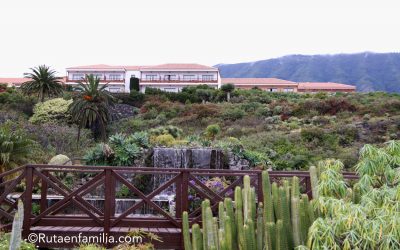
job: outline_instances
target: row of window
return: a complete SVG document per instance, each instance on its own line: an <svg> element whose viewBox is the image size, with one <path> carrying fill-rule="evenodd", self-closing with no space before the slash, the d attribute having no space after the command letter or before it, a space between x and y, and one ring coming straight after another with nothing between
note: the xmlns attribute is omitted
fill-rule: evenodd
<svg viewBox="0 0 400 250"><path fill-rule="evenodd" d="M163 79L161 76L160 76L156 74L147 74L145 77L145 79L149 81L156 80L179 80L179 77L176 75L164 75ZM190 81L199 80L199 77L196 75L183 75L183 78L181 78L185 81ZM214 80L214 75L202 75L201 78L202 81L210 81Z"/></svg>
<svg viewBox="0 0 400 250"><path fill-rule="evenodd" d="M107 80L123 80L123 76L120 74L109 74L107 78ZM82 80L85 76L85 74L72 74L72 80ZM101 80L104 80L104 74L101 74L95 73L94 76Z"/></svg>
<svg viewBox="0 0 400 250"><path fill-rule="evenodd" d="M294 92L294 88L285 88L284 87L283 92ZM278 89L276 88L271 88L266 90L269 92L278 92Z"/></svg>

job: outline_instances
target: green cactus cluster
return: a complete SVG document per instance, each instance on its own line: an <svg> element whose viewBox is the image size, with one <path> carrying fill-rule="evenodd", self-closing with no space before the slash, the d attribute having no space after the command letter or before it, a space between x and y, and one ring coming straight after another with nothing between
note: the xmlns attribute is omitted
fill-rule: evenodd
<svg viewBox="0 0 400 250"><path fill-rule="evenodd" d="M257 201L255 188L250 186L250 176L245 176L243 180L243 188L237 186L234 191L234 201L230 198L225 198L224 201L219 203L217 217L213 217L210 201L205 199L202 203L202 228L197 224L193 224L190 233L188 215L187 211L183 213L183 236L185 249L190 250L280 250L292 249L306 243L308 230L315 218L314 211L307 195L300 193L299 181L298 177L293 177L291 181L285 180L279 185L275 182L271 184L267 170L262 172L262 185L263 201Z"/></svg>

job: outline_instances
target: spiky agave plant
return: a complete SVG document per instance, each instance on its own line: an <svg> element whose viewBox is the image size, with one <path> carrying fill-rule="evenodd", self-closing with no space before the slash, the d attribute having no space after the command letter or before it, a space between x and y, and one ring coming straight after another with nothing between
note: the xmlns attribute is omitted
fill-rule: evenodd
<svg viewBox="0 0 400 250"><path fill-rule="evenodd" d="M334 168L326 162L322 164L321 176L325 175L328 170L328 176L333 176L338 183L330 184L333 180L319 179L319 192L322 196L315 203L316 211L321 217L314 222L309 231L307 246L311 249L380 249L384 250L395 249L400 249L400 187L399 183L400 177L397 163L400 156L400 142L396 141L387 142L385 147L379 148L369 145L364 146L360 152L360 160L356 166L360 179L351 189L347 188L347 196L342 196L342 190L338 193L335 189L339 187L343 189L340 168Z"/></svg>

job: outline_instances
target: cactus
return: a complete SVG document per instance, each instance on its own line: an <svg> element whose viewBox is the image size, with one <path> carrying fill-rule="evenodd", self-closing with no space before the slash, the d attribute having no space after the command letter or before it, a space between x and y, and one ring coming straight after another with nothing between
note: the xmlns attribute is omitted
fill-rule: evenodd
<svg viewBox="0 0 400 250"><path fill-rule="evenodd" d="M202 209L202 214L203 232L203 245L205 250L206 250L208 245L208 241L207 237L208 235L207 231L207 227L205 226L206 222L206 211L207 207L210 207L210 201L207 199L205 199L202 203L201 205Z"/></svg>
<svg viewBox="0 0 400 250"><path fill-rule="evenodd" d="M258 208L257 217L257 226L256 230L257 240L257 249L263 249L264 235L264 228L263 209L263 205L260 201Z"/></svg>
<svg viewBox="0 0 400 250"><path fill-rule="evenodd" d="M299 198L295 197L292 197L291 200L291 217L292 225L293 237L294 245L297 246L301 244L302 243L301 238L300 227L299 202Z"/></svg>
<svg viewBox="0 0 400 250"><path fill-rule="evenodd" d="M272 183L272 188L271 186L272 194L273 203L274 207L275 215L276 220L280 218L281 218L279 207L279 195L278 186L276 182Z"/></svg>
<svg viewBox="0 0 400 250"><path fill-rule="evenodd" d="M286 238L285 240L286 244L292 248L292 240L290 216L290 211L287 200L287 190L285 190L285 187L279 187L279 195L280 193L279 202L279 206L281 218L280 219L283 223L284 231L287 232L285 235L282 235L282 238Z"/></svg>
<svg viewBox="0 0 400 250"><path fill-rule="evenodd" d="M18 202L18 211L15 213L13 222L12 227L12 229L10 241L10 248L8 249L20 249L21 242L22 236L22 230L24 215L24 210L23 203L20 199Z"/></svg>
<svg viewBox="0 0 400 250"><path fill-rule="evenodd" d="M282 220L278 220L277 222L276 229L276 249L279 250L285 250L289 249L287 245L285 234L288 232L285 232L284 228L284 224Z"/></svg>
<svg viewBox="0 0 400 250"><path fill-rule="evenodd" d="M268 222L265 227L265 237L264 235L265 243L265 250L275 250L276 248L276 224L273 222Z"/></svg>
<svg viewBox="0 0 400 250"><path fill-rule="evenodd" d="M202 234L201 231L200 226L197 224L193 224L192 229L192 249L195 250L203 250Z"/></svg>
<svg viewBox="0 0 400 250"><path fill-rule="evenodd" d="M244 227L245 227L246 244L247 250L256 250L257 245L256 244L256 237L255 233L254 224L253 220L249 219Z"/></svg>
<svg viewBox="0 0 400 250"><path fill-rule="evenodd" d="M243 201L243 209L244 221L247 221L251 216L250 212L251 210L249 206L251 205L250 198L251 200L250 193L251 188L250 185L250 177L246 175L243 179L243 186L244 186L242 191Z"/></svg>
<svg viewBox="0 0 400 250"><path fill-rule="evenodd" d="M229 198L225 198L224 201L224 205L226 210L225 225L225 230L230 230L226 228L226 225L229 224L231 228L230 229L232 235L232 239L234 239L232 242L232 249L236 250L237 248L237 240L236 242L237 236L237 229L236 224L234 220L235 216L233 206L232 200ZM229 223L226 222L227 218L229 218Z"/></svg>
<svg viewBox="0 0 400 250"><path fill-rule="evenodd" d="M212 217L212 227L213 236L214 240L213 241L214 243L218 250L219 241L219 238L221 238L223 237L219 237L218 220L218 219L214 217ZM211 211L211 207L209 210L210 211ZM211 216L212 216L212 212L211 212Z"/></svg>
<svg viewBox="0 0 400 250"><path fill-rule="evenodd" d="M211 209L209 206L206 209L206 218L204 222L203 231L205 228L205 232L202 234L204 235L203 237L207 239L207 241L205 245L206 247L206 249L211 249L211 247L215 246L216 248L217 242L215 242L215 239L214 234L215 236L214 229L214 222Z"/></svg>
<svg viewBox="0 0 400 250"><path fill-rule="evenodd" d="M306 198L302 197L302 198L300 201L299 207L301 208L299 210L300 214L300 218L301 236L301 241L304 242L305 242L307 238L308 228L309 223L307 213L308 215ZM308 201L308 198L307 199Z"/></svg>
<svg viewBox="0 0 400 250"><path fill-rule="evenodd" d="M224 229L224 225L225 213L224 203L223 202L219 202L218 211L219 224L219 228Z"/></svg>
<svg viewBox="0 0 400 250"><path fill-rule="evenodd" d="M238 239L238 245L240 249L243 249L244 240L243 221L243 213L242 196L242 192L240 187L236 187L235 190L235 203L236 207L235 214L235 220L237 229Z"/></svg>
<svg viewBox="0 0 400 250"><path fill-rule="evenodd" d="M269 222L273 222L274 220L274 211L272 197L271 190L271 186L269 176L267 171L263 171L262 174L262 185L263 189L264 207L263 215L265 222L263 223Z"/></svg>
<svg viewBox="0 0 400 250"><path fill-rule="evenodd" d="M281 187L276 183L269 184L269 175L265 170L262 174L264 204L262 201L256 202L256 195L255 188L250 186L250 176L244 176L244 188L236 187L234 193L234 202L229 198L225 198L223 202L219 202L216 217L214 217L209 200L204 200L201 205L202 215L202 231L198 224L192 225L192 238L190 238L188 213L184 212L182 218L182 229L185 249L194 250L259 250L292 249L305 243L309 227L315 218L313 207L306 194L300 195L299 186L299 180L296 176L290 181L284 180ZM266 207L270 208L268 211Z"/></svg>
<svg viewBox="0 0 400 250"><path fill-rule="evenodd" d="M236 241L236 238L233 238L233 236L232 225L234 224L229 216L225 216L225 221L224 219L225 225L225 244L228 250L229 249L236 249L235 246L234 242Z"/></svg>
<svg viewBox="0 0 400 250"><path fill-rule="evenodd" d="M296 197L297 199L300 195L299 180L299 178L297 176L295 176L292 178L291 193L291 197Z"/></svg>
<svg viewBox="0 0 400 250"><path fill-rule="evenodd" d="M312 194L314 199L318 199L319 198L318 189L318 170L315 166L311 166L309 169L310 177L311 186L312 190Z"/></svg>
<svg viewBox="0 0 400 250"><path fill-rule="evenodd" d="M249 211L248 210L249 218L253 221L257 220L256 219L257 208L256 207L256 194L255 189L253 186L250 190L249 195L249 199L248 203L249 203L248 207Z"/></svg>
<svg viewBox="0 0 400 250"><path fill-rule="evenodd" d="M185 249L190 250L192 249L192 247L190 239L189 225L188 212L184 211L182 217L182 228L183 232L184 244Z"/></svg>

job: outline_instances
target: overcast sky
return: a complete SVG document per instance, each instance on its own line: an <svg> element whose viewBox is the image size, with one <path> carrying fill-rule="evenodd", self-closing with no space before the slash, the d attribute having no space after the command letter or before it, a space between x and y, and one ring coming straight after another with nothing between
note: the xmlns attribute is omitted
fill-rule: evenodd
<svg viewBox="0 0 400 250"><path fill-rule="evenodd" d="M19 77L31 67L41 64L50 65L63 75L66 67L93 64L130 65L147 65L173 62L196 63L210 65L261 60L291 54L318 54L349 53L366 51L383 52L400 52L400 1L390 0L260 0L107 0L0 0L0 77Z"/></svg>

